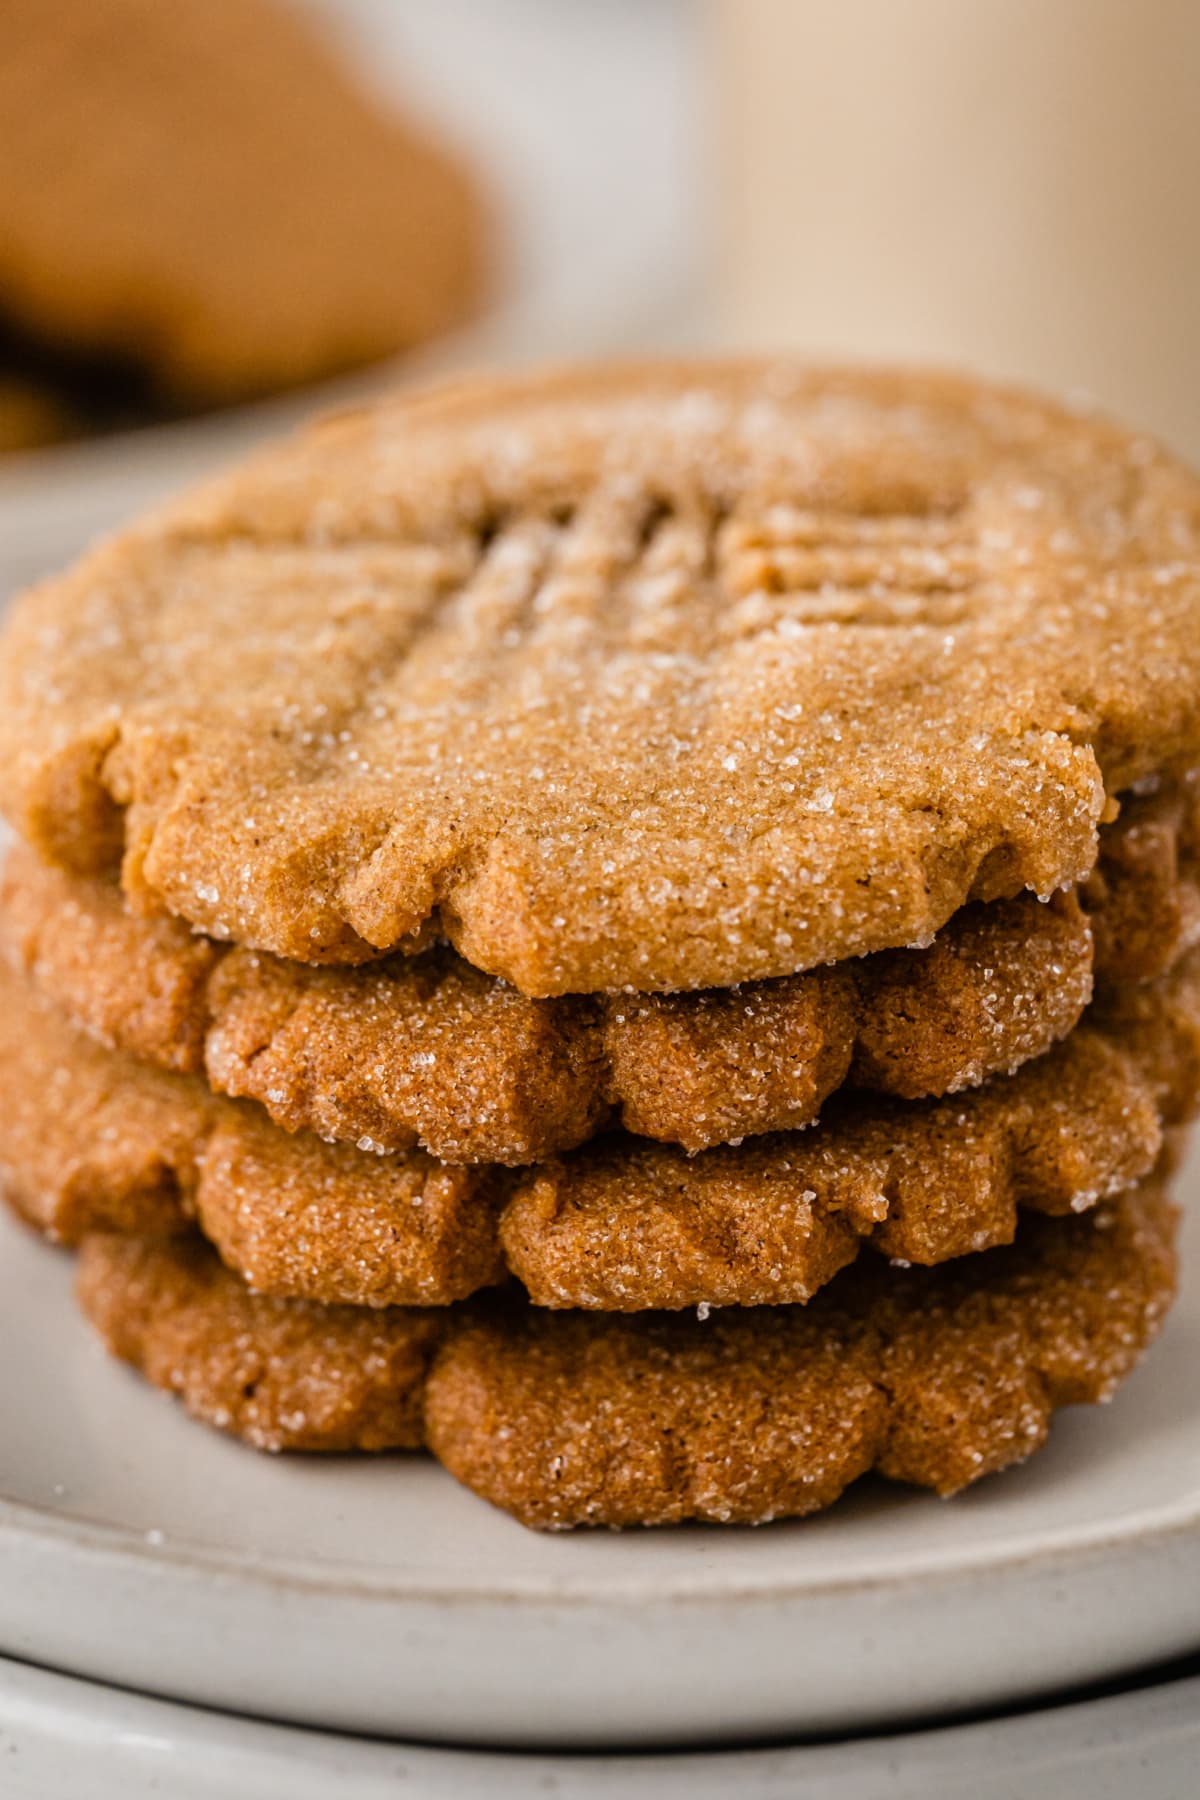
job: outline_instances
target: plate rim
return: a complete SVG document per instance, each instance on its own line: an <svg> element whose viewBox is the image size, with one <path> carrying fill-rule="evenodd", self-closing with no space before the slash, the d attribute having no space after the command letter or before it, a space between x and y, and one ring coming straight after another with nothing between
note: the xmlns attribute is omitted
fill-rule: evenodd
<svg viewBox="0 0 1200 1800"><path fill-rule="evenodd" d="M1066 1567L1127 1552L1170 1554L1178 1542L1200 1534L1200 1491L1190 1499L1151 1511L1136 1511L1120 1523L1100 1522L1079 1533L1065 1526L1041 1543L1002 1547L965 1543L947 1550L936 1546L900 1567L868 1564L861 1572L789 1580L775 1568L756 1580L721 1573L717 1560L695 1559L667 1577L660 1564L645 1571L522 1572L506 1580L491 1576L487 1584L451 1585L442 1576L423 1579L419 1569L371 1569L366 1565L334 1565L178 1538L151 1541L144 1530L0 1497L0 1541L20 1539L32 1550L63 1550L85 1558L125 1564L156 1579L166 1567L187 1577L210 1576L339 1600L369 1600L379 1604L529 1606L580 1604L615 1612L648 1604L707 1605L718 1599L736 1605L828 1602L849 1594L883 1593L897 1599L909 1588L1002 1578L1041 1563ZM564 1554L572 1534L562 1534Z"/></svg>

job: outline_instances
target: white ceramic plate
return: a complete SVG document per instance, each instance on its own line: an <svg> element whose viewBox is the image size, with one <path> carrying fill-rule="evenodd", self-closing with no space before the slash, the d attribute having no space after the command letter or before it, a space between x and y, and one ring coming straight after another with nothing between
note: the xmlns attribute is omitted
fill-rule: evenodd
<svg viewBox="0 0 1200 1800"><path fill-rule="evenodd" d="M0 1660L0 1784L7 1800L279 1800L390 1800L402 1793L416 1800L522 1800L538 1792L569 1800L794 1800L935 1800L1131 1800L1180 1800L1193 1793L1200 1759L1200 1677L1177 1679L1101 1699L954 1728L814 1747L619 1757L526 1756L391 1745L252 1722L141 1697Z"/></svg>
<svg viewBox="0 0 1200 1800"><path fill-rule="evenodd" d="M764 1528L536 1537L475 1499L425 1459L269 1460L200 1428L131 1373L108 1362L70 1309L70 1262L6 1223L0 1246L0 1651L150 1692L325 1727L456 1742L628 1745L828 1732L994 1705L1108 1676L1193 1650L1200 1642L1200 1292L1184 1301L1159 1346L1111 1407L1064 1414L1043 1454L950 1503L881 1484L862 1487L822 1518ZM1200 1202L1192 1206L1193 1265L1200 1264Z"/></svg>

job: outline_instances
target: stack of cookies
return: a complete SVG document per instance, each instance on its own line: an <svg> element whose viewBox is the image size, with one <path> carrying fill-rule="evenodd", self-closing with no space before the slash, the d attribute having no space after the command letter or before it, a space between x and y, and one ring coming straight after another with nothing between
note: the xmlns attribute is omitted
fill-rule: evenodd
<svg viewBox="0 0 1200 1800"><path fill-rule="evenodd" d="M3 875L0 1161L7 1200L32 1223L81 1251L80 1301L112 1349L204 1419L269 1450L427 1447L469 1487L533 1526L763 1520L818 1510L868 1470L949 1493L1036 1450L1058 1405L1108 1397L1158 1330L1173 1296L1175 1216L1164 1187L1200 1082L1200 482L1153 444L1089 417L968 380L749 364L661 365L459 385L330 420L130 530L18 604L0 644L0 799L22 838Z"/></svg>

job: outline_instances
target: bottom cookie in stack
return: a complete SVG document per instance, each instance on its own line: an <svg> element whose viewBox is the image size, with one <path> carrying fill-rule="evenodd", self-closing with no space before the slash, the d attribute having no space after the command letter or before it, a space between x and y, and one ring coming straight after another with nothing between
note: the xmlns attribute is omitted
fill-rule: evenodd
<svg viewBox="0 0 1200 1800"><path fill-rule="evenodd" d="M538 1310L509 1292L446 1309L366 1309L254 1295L200 1237L160 1239L91 1234L81 1244L80 1301L111 1350L182 1401L195 1416L269 1450L428 1448L463 1484L534 1528L684 1522L759 1522L820 1511L869 1470L946 1495L1028 1456L1044 1442L1056 1408L1108 1399L1158 1332L1174 1296L1176 1212L1155 1178L1077 1218L1025 1218L1016 1243L934 1269L897 1270L880 1262L856 1263L807 1305L682 1314L604 1315Z"/></svg>

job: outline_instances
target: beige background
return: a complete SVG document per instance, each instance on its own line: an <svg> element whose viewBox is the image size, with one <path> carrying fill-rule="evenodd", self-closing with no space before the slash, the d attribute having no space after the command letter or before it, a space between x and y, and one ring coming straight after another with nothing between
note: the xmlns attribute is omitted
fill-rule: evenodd
<svg viewBox="0 0 1200 1800"><path fill-rule="evenodd" d="M1195 0L716 0L717 48L723 104L723 234L720 274L723 334L737 344L962 362L1063 390L1082 389L1200 457L1200 4Z"/></svg>

